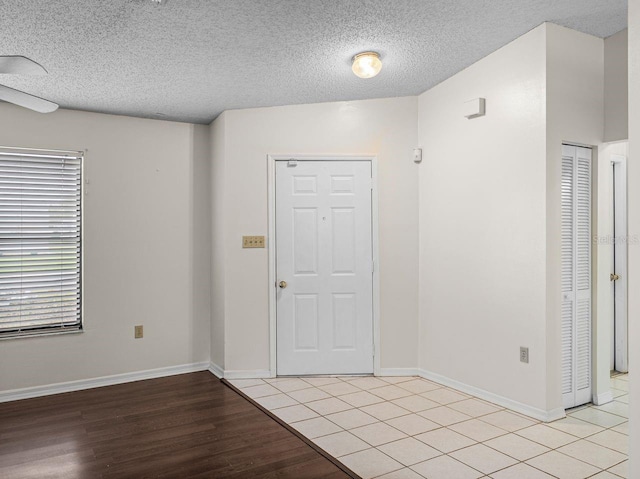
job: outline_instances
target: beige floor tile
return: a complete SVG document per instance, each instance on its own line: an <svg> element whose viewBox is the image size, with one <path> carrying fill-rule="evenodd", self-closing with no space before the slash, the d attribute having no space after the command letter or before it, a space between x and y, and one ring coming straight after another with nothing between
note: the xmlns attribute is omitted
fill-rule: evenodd
<svg viewBox="0 0 640 479"><path fill-rule="evenodd" d="M336 413L325 416L326 418L347 430L377 422L379 420L357 409L348 410Z"/></svg>
<svg viewBox="0 0 640 479"><path fill-rule="evenodd" d="M407 435L396 429L384 423L379 422L350 430L351 433L375 447L391 442L406 438Z"/></svg>
<svg viewBox="0 0 640 479"><path fill-rule="evenodd" d="M294 399L283 393L270 396L266 396L254 399L257 403L269 410L290 406L299 404L295 399Z"/></svg>
<svg viewBox="0 0 640 479"><path fill-rule="evenodd" d="M404 468L379 477L379 479L424 479L423 477L407 467Z"/></svg>
<svg viewBox="0 0 640 479"><path fill-rule="evenodd" d="M356 393L362 390L345 381L339 383L335 383L323 386L318 386L318 388L329 394L333 396L340 396L340 395Z"/></svg>
<svg viewBox="0 0 640 479"><path fill-rule="evenodd" d="M426 478L431 479L477 479L483 476L482 473L460 462L449 456L440 456L435 458L413 466L411 468Z"/></svg>
<svg viewBox="0 0 640 479"><path fill-rule="evenodd" d="M499 411L501 408L477 399L472 398L469 399L449 404L448 407L473 417L479 417Z"/></svg>
<svg viewBox="0 0 640 479"><path fill-rule="evenodd" d="M458 411L445 406L440 407L420 412L418 414L426 418L444 426L449 426L449 425L465 421L471 419L471 417Z"/></svg>
<svg viewBox="0 0 640 479"><path fill-rule="evenodd" d="M385 444L379 447L380 450L405 466L410 466L438 456L443 453L413 438L406 438L401 440Z"/></svg>
<svg viewBox="0 0 640 479"><path fill-rule="evenodd" d="M629 439L627 435L611 430L607 430L586 438L589 441L614 450L621 453L628 455L629 449Z"/></svg>
<svg viewBox="0 0 640 479"><path fill-rule="evenodd" d="M264 383L259 385L249 386L242 389L242 392L251 398L254 399L265 396L275 395L281 393L281 391L266 383Z"/></svg>
<svg viewBox="0 0 640 479"><path fill-rule="evenodd" d="M616 378L612 378L611 381L611 387L620 390L629 392L629 385L627 380L618 379Z"/></svg>
<svg viewBox="0 0 640 479"><path fill-rule="evenodd" d="M297 401L301 403L305 403L328 398L332 396L318 388L314 387L303 389L289 392L288 395Z"/></svg>
<svg viewBox="0 0 640 479"><path fill-rule="evenodd" d="M629 416L629 405L618 401L613 401L608 403L601 406L594 406L594 408L600 410L626 418L630 417Z"/></svg>
<svg viewBox="0 0 640 479"><path fill-rule="evenodd" d="M504 436L501 436L485 442L484 444L520 461L524 461L545 453L551 449L512 433Z"/></svg>
<svg viewBox="0 0 640 479"><path fill-rule="evenodd" d="M336 433L341 432L343 429L332 422L322 417L318 417L312 419L296 422L291 425L293 427L307 438L311 439Z"/></svg>
<svg viewBox="0 0 640 479"><path fill-rule="evenodd" d="M248 387L266 384L264 380L260 379L233 379L227 381L237 388L242 389Z"/></svg>
<svg viewBox="0 0 640 479"><path fill-rule="evenodd" d="M361 409L362 411L375 417L380 420L386 420L405 415L410 414L410 411L400 407L390 402L381 403L363 407Z"/></svg>
<svg viewBox="0 0 640 479"><path fill-rule="evenodd" d="M352 406L348 404L335 397L331 397L331 398L310 402L306 404L307 406L315 411L321 415L326 415L350 409L352 409Z"/></svg>
<svg viewBox="0 0 640 479"><path fill-rule="evenodd" d="M265 378L264 380L265 382L273 385L280 382L289 381L293 379L300 379L302 378L298 378L286 376L281 376L283 377Z"/></svg>
<svg viewBox="0 0 640 479"><path fill-rule="evenodd" d="M444 405L464 400L469 399L469 396L459 392L452 390L448 388L441 388L430 391L421 394L421 396L436 402Z"/></svg>
<svg viewBox="0 0 640 479"><path fill-rule="evenodd" d="M627 419L613 414L590 407L570 414L572 416L605 428L613 427L626 421Z"/></svg>
<svg viewBox="0 0 640 479"><path fill-rule="evenodd" d="M619 397L628 395L628 391L611 388L611 391L614 398L618 398Z"/></svg>
<svg viewBox="0 0 640 479"><path fill-rule="evenodd" d="M616 465L627 459L627 456L611 449L606 448L600 445L584 440L569 444L558 449L557 451L602 469L607 469Z"/></svg>
<svg viewBox="0 0 640 479"><path fill-rule="evenodd" d="M607 471L603 471L590 478L591 479L620 479L620 477L613 474Z"/></svg>
<svg viewBox="0 0 640 479"><path fill-rule="evenodd" d="M608 469L608 472L610 472L620 477L625 478L629 478L628 473L629 475L628 468L628 460Z"/></svg>
<svg viewBox="0 0 640 479"><path fill-rule="evenodd" d="M456 432L446 428L441 428L415 436L415 438L428 445L435 448L444 453L449 453L475 444L477 443L473 440Z"/></svg>
<svg viewBox="0 0 640 479"><path fill-rule="evenodd" d="M537 421L531 420L505 410L486 415L479 418L481 420L495 426L510 432L513 432L537 424Z"/></svg>
<svg viewBox="0 0 640 479"><path fill-rule="evenodd" d="M304 420L313 418L319 416L315 412L303 405L295 405L293 406L285 407L273 410L272 413L287 423L291 423Z"/></svg>
<svg viewBox="0 0 640 479"><path fill-rule="evenodd" d="M553 477L545 473L526 464L521 463L491 474L491 479L554 479Z"/></svg>
<svg viewBox="0 0 640 479"><path fill-rule="evenodd" d="M490 474L497 471L518 463L518 461L508 456L486 446L482 444L477 444L451 453L450 456L465 464L486 474Z"/></svg>
<svg viewBox="0 0 640 479"><path fill-rule="evenodd" d="M565 418L546 424L550 427L567 433L577 437L583 438L595 434L604 430L603 428L592 423L584 421L576 417L570 415Z"/></svg>
<svg viewBox="0 0 640 479"><path fill-rule="evenodd" d="M402 465L385 454L373 448L345 456L341 457L340 460L346 466L364 479L369 479L375 477L397 470L402 469Z"/></svg>
<svg viewBox="0 0 640 479"><path fill-rule="evenodd" d="M395 399L412 395L410 391L399 387L395 385L389 385L380 388L376 388L369 390L369 392L382 398L388 401Z"/></svg>
<svg viewBox="0 0 640 479"><path fill-rule="evenodd" d="M311 387L309 383L301 379L295 378L287 380L279 381L273 384L276 388L285 393L286 393Z"/></svg>
<svg viewBox="0 0 640 479"><path fill-rule="evenodd" d="M455 431L479 442L485 441L508 433L504 430L483 422L477 419L473 419L471 420L449 426L449 428Z"/></svg>
<svg viewBox="0 0 640 479"><path fill-rule="evenodd" d="M410 436L412 436L440 428L441 426L416 414L409 414L411 415L402 416L385 421L386 423Z"/></svg>
<svg viewBox="0 0 640 479"><path fill-rule="evenodd" d="M380 376L378 378L388 383L392 384L396 384L417 379L417 377L415 376Z"/></svg>
<svg viewBox="0 0 640 479"><path fill-rule="evenodd" d="M439 407L439 404L435 402L425 398L419 395L413 395L393 400L391 402L412 412L418 412L437 407Z"/></svg>
<svg viewBox="0 0 640 479"><path fill-rule="evenodd" d="M359 392L343 395L339 398L355 407L362 407L373 404L384 402L385 400L368 392L364 391L359 391Z"/></svg>
<svg viewBox="0 0 640 479"><path fill-rule="evenodd" d="M366 391L367 390L386 386L389 384L384 381L378 378L370 377L366 377L362 378L357 378L350 381L350 384L359 388Z"/></svg>
<svg viewBox="0 0 640 479"><path fill-rule="evenodd" d="M415 394L418 394L442 388L444 386L422 379L416 379L414 380L400 383L398 386L411 392Z"/></svg>
<svg viewBox="0 0 640 479"><path fill-rule="evenodd" d="M526 463L551 475L564 479L585 479L599 472L599 469L593 466L555 451L551 451L547 453L529 460Z"/></svg>
<svg viewBox="0 0 640 479"><path fill-rule="evenodd" d="M336 458L362 450L369 449L370 445L346 431L316 438L312 441L332 456Z"/></svg>
<svg viewBox="0 0 640 479"><path fill-rule="evenodd" d="M560 447L570 443L576 441L577 437L568 434L543 424L537 424L537 425L517 431L516 434L543 445L552 449Z"/></svg>
<svg viewBox="0 0 640 479"><path fill-rule="evenodd" d="M628 394L626 394L615 398L616 403L617 402L620 402L626 404L630 403L629 402L629 398Z"/></svg>
<svg viewBox="0 0 640 479"><path fill-rule="evenodd" d="M334 383L341 382L341 379L334 377L306 377L302 379L308 383L316 387Z"/></svg>
<svg viewBox="0 0 640 479"><path fill-rule="evenodd" d="M613 428L611 428L611 430L627 435L629 435L629 426L628 421L627 421Z"/></svg>

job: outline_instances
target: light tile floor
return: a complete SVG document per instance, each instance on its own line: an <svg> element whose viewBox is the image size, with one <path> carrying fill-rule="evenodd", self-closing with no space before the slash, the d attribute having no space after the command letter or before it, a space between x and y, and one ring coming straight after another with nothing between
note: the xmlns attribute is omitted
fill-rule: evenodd
<svg viewBox="0 0 640 479"><path fill-rule="evenodd" d="M600 407L589 405L567 411L567 418L546 424L424 379L411 377L332 377L231 380L232 384L364 478L407 479L473 479L482 478L505 479L613 479L626 478L628 447L628 375L615 375L611 380L615 401Z"/></svg>

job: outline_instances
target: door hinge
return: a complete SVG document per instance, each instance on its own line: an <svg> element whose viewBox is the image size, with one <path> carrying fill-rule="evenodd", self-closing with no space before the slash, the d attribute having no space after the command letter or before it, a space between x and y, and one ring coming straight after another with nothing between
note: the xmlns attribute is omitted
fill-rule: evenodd
<svg viewBox="0 0 640 479"><path fill-rule="evenodd" d="M375 270L375 262L373 259L371 262L371 272L373 273Z"/></svg>

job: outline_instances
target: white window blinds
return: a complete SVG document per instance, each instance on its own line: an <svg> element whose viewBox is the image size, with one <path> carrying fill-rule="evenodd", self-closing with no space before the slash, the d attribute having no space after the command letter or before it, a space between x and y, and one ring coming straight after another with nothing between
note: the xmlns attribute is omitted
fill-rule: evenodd
<svg viewBox="0 0 640 479"><path fill-rule="evenodd" d="M81 241L82 157L80 153L30 151L0 149L0 337L16 336L81 329L81 265L82 249Z"/></svg>

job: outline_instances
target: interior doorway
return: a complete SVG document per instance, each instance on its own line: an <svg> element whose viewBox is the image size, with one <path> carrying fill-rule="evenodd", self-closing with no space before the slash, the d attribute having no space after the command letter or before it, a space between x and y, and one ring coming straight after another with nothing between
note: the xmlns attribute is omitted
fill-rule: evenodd
<svg viewBox="0 0 640 479"><path fill-rule="evenodd" d="M609 277L613 283L614 301L614 310L612 326L611 361L611 370L622 373L628 372L628 332L627 299L628 290L627 277L627 261L629 237L627 227L627 160L625 156L613 155L611 163L612 171L613 213L613 260L614 270Z"/></svg>

